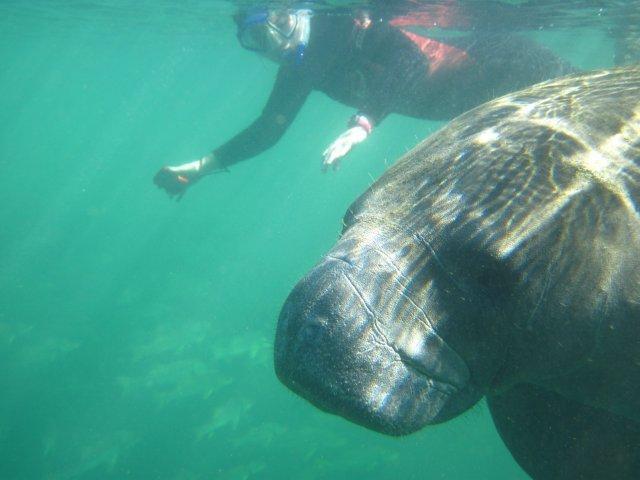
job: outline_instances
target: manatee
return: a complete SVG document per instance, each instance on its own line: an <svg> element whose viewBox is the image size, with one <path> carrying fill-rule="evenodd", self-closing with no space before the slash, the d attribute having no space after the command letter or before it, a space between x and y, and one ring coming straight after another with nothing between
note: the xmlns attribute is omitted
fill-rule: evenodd
<svg viewBox="0 0 640 480"><path fill-rule="evenodd" d="M574 75L557 79L496 99L458 117L403 157L348 208L340 240L292 290L282 309L277 326L274 356L276 374L285 385L324 411L339 415L367 428L390 435L405 435L462 414L485 396L497 430L516 461L534 479L640 478L640 169L640 67L634 66Z"/></svg>

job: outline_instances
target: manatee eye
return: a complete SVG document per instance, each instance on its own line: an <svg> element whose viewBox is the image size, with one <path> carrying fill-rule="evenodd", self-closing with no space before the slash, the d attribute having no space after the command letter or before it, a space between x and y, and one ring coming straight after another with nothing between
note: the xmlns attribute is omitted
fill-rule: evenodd
<svg viewBox="0 0 640 480"><path fill-rule="evenodd" d="M357 222L361 213L364 209L369 192L366 192L357 199L349 206L342 219L342 229L340 235L341 236L353 225Z"/></svg>
<svg viewBox="0 0 640 480"><path fill-rule="evenodd" d="M342 228L339 237L340 238L348 229L355 221L355 215L351 207L349 207L349 208L345 214L342 219Z"/></svg>

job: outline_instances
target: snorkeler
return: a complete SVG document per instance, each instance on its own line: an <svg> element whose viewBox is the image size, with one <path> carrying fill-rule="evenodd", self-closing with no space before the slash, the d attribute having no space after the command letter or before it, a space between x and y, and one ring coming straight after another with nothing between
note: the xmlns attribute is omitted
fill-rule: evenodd
<svg viewBox="0 0 640 480"><path fill-rule="evenodd" d="M348 122L348 128L323 152L323 168L338 166L340 160L356 145L364 141L386 116L392 113L433 120L447 120L496 96L572 71L572 67L547 49L527 39L509 34L473 33L463 36L449 36L444 41L425 36L413 27L430 26L472 28L465 17L457 24L447 13L434 17L404 15L387 20L374 17L364 10L348 15L336 15L304 9L250 11L235 16L241 45L278 63L280 68L269 99L260 116L249 126L211 153L197 160L175 166L165 166L154 176L154 182L171 196L184 194L186 190L201 178L259 154L272 146L281 138L312 91L318 89L337 101L358 109Z"/></svg>

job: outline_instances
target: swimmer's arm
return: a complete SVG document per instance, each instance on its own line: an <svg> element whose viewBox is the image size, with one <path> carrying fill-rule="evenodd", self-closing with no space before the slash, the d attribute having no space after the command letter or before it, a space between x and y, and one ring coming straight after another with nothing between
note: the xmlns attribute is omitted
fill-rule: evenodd
<svg viewBox="0 0 640 480"><path fill-rule="evenodd" d="M406 95L405 91L416 78L420 77L427 67L423 58L403 35L400 31L390 27L381 27L375 31L375 35L368 45L364 46L362 53L365 57L370 56L385 67L380 69L378 74L369 79L365 101L359 113L350 120L348 129L339 136L323 153L323 171L330 166L336 169L339 165L340 160L350 152L352 148L366 140L374 128L378 126L390 112L394 111L397 103ZM380 45L384 45L387 56L383 59L379 58Z"/></svg>
<svg viewBox="0 0 640 480"><path fill-rule="evenodd" d="M250 125L212 153L216 164L219 168L225 168L233 164L260 154L275 144L282 136L295 118L312 89L312 86L304 72L295 67L281 67L269 99L260 116Z"/></svg>

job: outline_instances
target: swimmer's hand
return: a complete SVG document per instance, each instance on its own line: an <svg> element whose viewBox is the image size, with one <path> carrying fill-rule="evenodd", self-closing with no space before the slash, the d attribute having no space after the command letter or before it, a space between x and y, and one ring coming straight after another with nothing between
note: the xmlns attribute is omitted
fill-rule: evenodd
<svg viewBox="0 0 640 480"><path fill-rule="evenodd" d="M201 158L201 159L175 166L166 166L160 169L155 175L153 179L154 183L160 188L165 190L171 198L175 197L179 201L189 188L201 178L213 172L215 168L215 159L212 154Z"/></svg>
<svg viewBox="0 0 640 480"><path fill-rule="evenodd" d="M340 160L357 144L365 140L368 136L369 132L363 126L357 125L350 128L339 136L323 153L323 171L325 171L331 166L335 171L339 166Z"/></svg>

